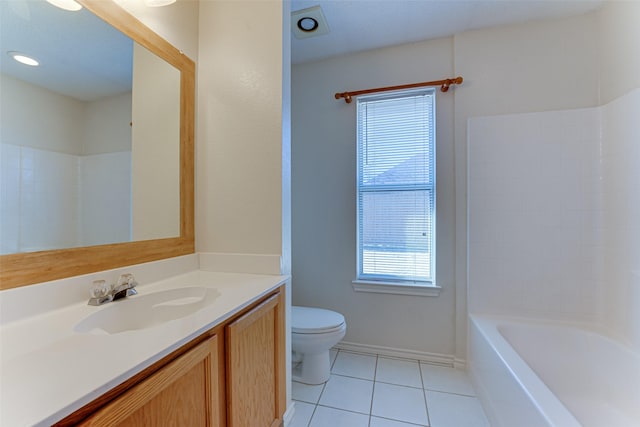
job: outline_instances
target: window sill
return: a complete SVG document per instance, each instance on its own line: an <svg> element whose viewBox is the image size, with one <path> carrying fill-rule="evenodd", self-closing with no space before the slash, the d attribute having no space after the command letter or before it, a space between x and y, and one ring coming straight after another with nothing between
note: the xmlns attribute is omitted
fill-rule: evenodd
<svg viewBox="0 0 640 427"><path fill-rule="evenodd" d="M362 280L353 280L352 284L354 291L359 292L379 293L404 295L425 296L435 297L439 295L442 288L434 285L421 285L415 284Z"/></svg>

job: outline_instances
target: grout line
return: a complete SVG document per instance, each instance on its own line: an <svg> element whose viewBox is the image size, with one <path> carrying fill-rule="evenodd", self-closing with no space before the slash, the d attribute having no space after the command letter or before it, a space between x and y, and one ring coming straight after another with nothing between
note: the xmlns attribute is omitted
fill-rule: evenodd
<svg viewBox="0 0 640 427"><path fill-rule="evenodd" d="M336 350L336 355L331 362L330 367L330 372L331 372L337 360L338 354L339 354L341 350Z"/></svg>
<svg viewBox="0 0 640 427"><path fill-rule="evenodd" d="M368 381L373 382L374 380L369 378L365 378L348 375L335 373L331 373L331 375L336 376L338 376L348 378L356 379L364 381ZM0 0L1 1L3 0Z"/></svg>
<svg viewBox="0 0 640 427"><path fill-rule="evenodd" d="M394 383L387 381L376 380L377 383L379 383L391 385L400 387L404 387L408 388L421 390L425 388L422 386L415 386L404 384Z"/></svg>
<svg viewBox="0 0 640 427"><path fill-rule="evenodd" d="M327 381L322 385L322 389L319 395L317 400L316 405L318 405L326 388Z"/></svg>
<svg viewBox="0 0 640 427"><path fill-rule="evenodd" d="M314 408L312 412L311 416L308 421L307 426L308 427L310 427L312 421L317 409L318 405L314 405Z"/></svg>
<svg viewBox="0 0 640 427"><path fill-rule="evenodd" d="M322 385L322 389L315 404L310 418L306 427L310 427L314 417L317 412L319 407L323 407L355 414L368 416L368 421L367 426L371 427L372 421L374 417L372 413L376 388L378 384L387 384L398 387L403 387L414 390L418 389L422 390L425 407L427 415L427 425L417 424L412 423L382 416L375 416L378 418L405 423L412 426L421 427L426 427L431 426L430 413L426 393L427 391L477 399L477 395L470 395L447 391L437 390L425 386L425 374L421 368L422 362L418 361L419 376L421 387L417 387L404 384L396 384L378 380L377 371L380 364L380 358L410 361L416 360L360 353L346 350L336 349L336 354L331 364L330 370L334 368L340 353L351 354L355 354L375 357L373 379L362 378L348 375L338 374L331 372L331 376L337 376L356 379L363 381L368 381L372 382L372 390L370 406L368 414L352 410L330 406L325 404L319 404L326 390L326 383ZM313 403L300 401L309 404ZM433 365L428 363L426 365Z"/></svg>
<svg viewBox="0 0 640 427"><path fill-rule="evenodd" d="M407 424L412 426L421 427L429 427L422 424L417 424L410 422L406 421L402 421L397 419L390 418L382 416L376 416L376 418L378 418L396 422Z"/></svg>
<svg viewBox="0 0 640 427"><path fill-rule="evenodd" d="M376 360L374 366L373 386L372 387L371 400L369 414L369 427L370 427L373 408L374 397L376 385L377 370L378 364L378 360L379 356L377 354L376 356Z"/></svg>
<svg viewBox="0 0 640 427"><path fill-rule="evenodd" d="M424 398L425 408L427 415L427 425L431 427L430 413L426 395L426 389L424 380L423 376L423 372L420 366L419 365L420 381L421 379L423 398Z"/></svg>
<svg viewBox="0 0 640 427"><path fill-rule="evenodd" d="M307 426L308 427L310 427L311 423L319 405L320 400L325 390L326 386L326 382L325 382L322 387L322 389L318 397L316 404L314 405L314 409L310 418L309 419Z"/></svg>
<svg viewBox="0 0 640 427"><path fill-rule="evenodd" d="M424 388L425 391L435 392L445 394L460 396L462 397L477 398L477 396L475 395L471 395L462 393L447 391L440 390L429 388Z"/></svg>
<svg viewBox="0 0 640 427"><path fill-rule="evenodd" d="M362 415L370 416L370 413L359 412L357 411L341 408L330 406L323 404L318 404L317 406L336 410L341 411Z"/></svg>

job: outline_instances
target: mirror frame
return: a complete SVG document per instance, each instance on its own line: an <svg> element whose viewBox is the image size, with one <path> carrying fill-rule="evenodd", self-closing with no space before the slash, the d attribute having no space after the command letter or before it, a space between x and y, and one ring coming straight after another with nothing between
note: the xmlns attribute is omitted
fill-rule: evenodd
<svg viewBox="0 0 640 427"><path fill-rule="evenodd" d="M180 117L180 237L169 238L35 252L10 254L0 256L0 290L7 289L131 265L195 253L194 212L194 132L195 110L195 63L184 54L114 2L102 0L76 0L84 7L139 44L180 70L181 74Z"/></svg>

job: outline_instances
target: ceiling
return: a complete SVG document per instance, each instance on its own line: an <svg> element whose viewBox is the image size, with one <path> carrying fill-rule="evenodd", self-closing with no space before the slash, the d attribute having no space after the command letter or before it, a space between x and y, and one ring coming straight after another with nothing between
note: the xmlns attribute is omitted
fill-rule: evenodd
<svg viewBox="0 0 640 427"><path fill-rule="evenodd" d="M128 91L131 87L132 57L132 41L85 10L78 12L67 12L52 6L42 0L0 0L0 72L85 101ZM602 5L605 0L292 0L292 12L320 5L330 30L328 34L302 39L292 38L292 63L301 63L354 52L452 35L466 30L585 13ZM32 68L16 63L7 56L6 51L19 51L31 54L41 61L41 66Z"/></svg>
<svg viewBox="0 0 640 427"><path fill-rule="evenodd" d="M44 1L22 0L0 0L0 72L13 77L83 101L90 101L117 94L131 91L133 41L85 9L75 12L66 11L53 6ZM20 64L9 57L7 51L18 51L33 57L41 63L38 67L31 67Z"/></svg>
<svg viewBox="0 0 640 427"><path fill-rule="evenodd" d="M328 34L301 39L291 38L292 60L293 64L313 61L333 56L423 40L448 36L469 30L542 19L555 18L585 13L601 6L606 0L292 0L292 12L320 5L330 30Z"/></svg>

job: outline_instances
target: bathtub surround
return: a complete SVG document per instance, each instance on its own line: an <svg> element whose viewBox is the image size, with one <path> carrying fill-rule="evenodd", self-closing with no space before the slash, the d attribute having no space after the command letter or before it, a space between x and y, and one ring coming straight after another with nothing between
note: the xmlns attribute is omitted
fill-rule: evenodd
<svg viewBox="0 0 640 427"><path fill-rule="evenodd" d="M640 282L637 271L640 264L640 227L636 218L640 217L639 169L640 109L640 28L640 3L614 2L606 5L596 16L597 41L599 59L598 104L588 108L542 111L471 118L468 123L468 290L470 322L470 369L492 424L508 426L525 418L537 426L605 425L636 426L640 415L633 407L638 397L631 391L618 395L628 381L636 385L640 350ZM553 331L566 330L560 322L578 323L590 332L575 331L553 343L551 336L543 339L546 349L527 352L520 341L527 337L484 327L476 320L487 314L534 317L557 323L548 328ZM592 393L580 383L591 373L608 370L604 380L595 377L590 380L598 390ZM548 366L564 366L564 377L549 372ZM595 364L585 365L595 353ZM571 346L575 354L563 353ZM589 342L588 351L580 346ZM618 371L626 362L629 367Z"/></svg>
<svg viewBox="0 0 640 427"><path fill-rule="evenodd" d="M469 120L468 242L469 308L470 313L508 314L553 319L595 321L598 290L603 283L601 256L602 244L600 171L601 127L601 108L585 109L473 118Z"/></svg>
<svg viewBox="0 0 640 427"><path fill-rule="evenodd" d="M640 353L640 192L637 187L640 180L640 125L638 121L640 114L640 87L604 106L602 113L603 122L602 135L602 203L601 226L603 237L602 258L606 282L600 289L598 313L600 321L611 334L627 343Z"/></svg>
<svg viewBox="0 0 640 427"><path fill-rule="evenodd" d="M615 2L602 9L597 16L599 53L607 61L601 67L599 94L603 105L589 108L475 118L469 121L469 253L469 308L472 313L498 313L586 321L638 350L640 346L636 314L640 309L637 273L640 266L640 229L636 220L640 214L640 194L637 189L640 152L637 146L640 130L637 119L640 109L640 59L630 53L640 52L640 29L634 23L640 21L640 4L632 2ZM504 219L506 209L511 213Z"/></svg>
<svg viewBox="0 0 640 427"><path fill-rule="evenodd" d="M640 110L640 88L597 108L477 118L469 120L469 310L473 313L495 313L589 322L640 351L640 337L637 314L640 309L640 281L637 276L640 265L640 226L636 223L640 213L640 196L637 192L640 127L636 119Z"/></svg>
<svg viewBox="0 0 640 427"><path fill-rule="evenodd" d="M82 101L62 95L5 75L1 75L3 123L1 133L2 182L0 215L1 253L25 252L126 241L131 239L130 211L131 207L131 131L128 125L131 118L131 93L126 93L91 101ZM39 126L33 125L35 117Z"/></svg>
<svg viewBox="0 0 640 427"><path fill-rule="evenodd" d="M496 426L509 426L520 419L526 419L533 426L559 427L587 425L636 426L640 416L627 401L638 401L633 392L618 394L628 381L637 385L640 344L639 326L640 284L636 268L640 259L638 218L640 214L640 197L637 193L640 127L637 120L640 109L640 89L636 89L601 107L584 109L473 118L469 122L469 310L471 314L469 368L489 417ZM536 339L518 330L504 331L499 324L487 325L481 320L486 314L544 319L550 333ZM610 369L604 378L594 377L584 384L598 384L591 392L582 382L592 373ZM522 348L527 339L540 343L533 350ZM565 322L578 323L589 332L567 327ZM561 367L563 377L553 370L552 366ZM568 331L560 339L557 331ZM608 390L605 396L597 390Z"/></svg>

